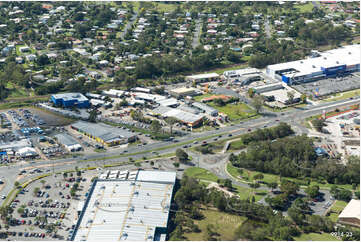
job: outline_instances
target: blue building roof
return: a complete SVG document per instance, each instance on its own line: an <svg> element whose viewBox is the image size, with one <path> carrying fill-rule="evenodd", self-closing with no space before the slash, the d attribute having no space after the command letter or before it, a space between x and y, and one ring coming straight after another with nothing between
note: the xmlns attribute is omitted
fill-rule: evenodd
<svg viewBox="0 0 361 242"><path fill-rule="evenodd" d="M316 147L315 150L316 154L319 156L327 154L327 153L324 149L320 147Z"/></svg>

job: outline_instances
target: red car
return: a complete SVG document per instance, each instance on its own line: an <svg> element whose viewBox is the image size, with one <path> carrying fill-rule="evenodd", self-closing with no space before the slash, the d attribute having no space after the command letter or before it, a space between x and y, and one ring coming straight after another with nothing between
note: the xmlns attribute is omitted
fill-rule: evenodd
<svg viewBox="0 0 361 242"><path fill-rule="evenodd" d="M66 187L69 187L69 184L67 182Z"/></svg>
<svg viewBox="0 0 361 242"><path fill-rule="evenodd" d="M65 197L68 199L70 199L70 196L68 195Z"/></svg>

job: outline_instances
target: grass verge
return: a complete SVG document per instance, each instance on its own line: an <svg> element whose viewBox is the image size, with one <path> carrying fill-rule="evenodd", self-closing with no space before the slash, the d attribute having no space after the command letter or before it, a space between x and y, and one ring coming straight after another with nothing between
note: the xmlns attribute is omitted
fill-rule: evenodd
<svg viewBox="0 0 361 242"><path fill-rule="evenodd" d="M235 235L236 229L244 223L248 219L245 217L236 215L232 215L227 213L212 210L208 209L209 210L202 210L202 214L204 215L204 219L200 220L196 220L194 221L201 231L198 233L185 233L184 235L188 241L201 241L208 240L207 233L207 226L213 225L215 232L220 236L217 236L217 240L229 241L239 239Z"/></svg>

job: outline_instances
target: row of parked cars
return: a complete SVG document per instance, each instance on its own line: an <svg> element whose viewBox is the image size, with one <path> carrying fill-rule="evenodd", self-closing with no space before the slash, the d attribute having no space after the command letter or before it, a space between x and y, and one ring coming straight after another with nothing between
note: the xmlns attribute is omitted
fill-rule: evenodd
<svg viewBox="0 0 361 242"><path fill-rule="evenodd" d="M0 117L2 128L7 128L11 129L12 125L8 118L7 117L5 113L0 113Z"/></svg>
<svg viewBox="0 0 361 242"><path fill-rule="evenodd" d="M14 122L20 127L29 127L29 124L20 114L13 110L9 110L7 113L11 116Z"/></svg>
<svg viewBox="0 0 361 242"><path fill-rule="evenodd" d="M47 234L43 233L29 232L12 232L8 231L7 234L9 236L14 236L23 237L21 236L28 237L45 238Z"/></svg>
<svg viewBox="0 0 361 242"><path fill-rule="evenodd" d="M44 201L41 200L37 201L31 200L28 202L28 206L40 207L45 208L69 208L70 204L69 202L65 203L66 202L60 202L56 200L54 202L50 202L50 200L48 199Z"/></svg>
<svg viewBox="0 0 361 242"><path fill-rule="evenodd" d="M23 114L24 118L28 119L29 120L33 120L31 121L38 125L43 125L47 123L42 119L38 117L38 116L31 113L32 112L26 109L20 109L19 111Z"/></svg>

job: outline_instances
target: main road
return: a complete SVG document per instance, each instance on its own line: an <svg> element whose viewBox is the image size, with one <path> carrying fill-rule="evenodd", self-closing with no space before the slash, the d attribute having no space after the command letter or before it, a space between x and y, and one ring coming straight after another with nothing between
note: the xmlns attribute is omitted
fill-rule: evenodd
<svg viewBox="0 0 361 242"><path fill-rule="evenodd" d="M13 189L15 181L23 182L27 179L37 176L36 174L30 175L23 177L18 176L19 171L23 169L28 170L35 168L42 168L57 172L73 169L76 165L80 168L84 168L88 166L100 166L120 162L128 161L131 156L135 160L141 159L145 157L149 158L155 156L155 151L160 155L165 154L174 153L176 149L186 144L189 144L195 141L204 141L211 142L216 137L222 135L218 140L229 138L228 135L231 134L235 136L247 133L249 129L253 129L268 127L276 125L280 122L290 123L291 125L303 120L308 117L322 113L324 109L327 112L341 107L359 103L360 99L344 100L313 105L309 105L303 108L294 109L286 112L278 113L265 112L262 117L232 125L216 130L208 131L200 133L191 133L179 138L177 143L164 142L159 142L139 147L136 146L124 148L128 152L111 152L91 154L78 157L45 161L41 161L30 163L19 163L9 166L4 166L0 168L0 178L6 181L1 191L1 195L7 195Z"/></svg>

